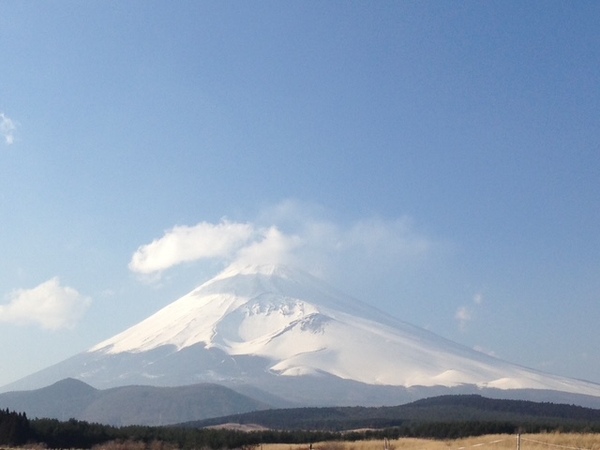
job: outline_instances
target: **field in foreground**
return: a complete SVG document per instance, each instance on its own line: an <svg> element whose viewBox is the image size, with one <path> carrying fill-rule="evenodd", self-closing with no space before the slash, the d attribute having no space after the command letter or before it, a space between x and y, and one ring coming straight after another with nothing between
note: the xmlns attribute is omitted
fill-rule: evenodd
<svg viewBox="0 0 600 450"><path fill-rule="evenodd" d="M487 448L498 450L511 450L518 449L517 435L487 435L483 436L452 440L440 440L403 438L386 442L381 440L346 442L331 442L317 443L312 446L313 450L430 450L465 450L473 448L485 450ZM588 433L544 433L540 434L523 434L520 438L520 450L540 450L547 449L558 450L562 449L593 450L600 450L600 434ZM261 446L263 450L310 450L307 445L270 444Z"/></svg>

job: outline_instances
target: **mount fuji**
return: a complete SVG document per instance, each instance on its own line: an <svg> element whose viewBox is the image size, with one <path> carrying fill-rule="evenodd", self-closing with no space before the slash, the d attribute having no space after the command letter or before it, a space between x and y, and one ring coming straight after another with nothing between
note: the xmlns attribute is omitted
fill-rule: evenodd
<svg viewBox="0 0 600 450"><path fill-rule="evenodd" d="M100 389L134 384L164 386L179 386L200 383L217 383L277 406L304 405L390 405L438 394L475 392L498 398L517 398L548 401L562 401L600 408L600 384L556 376L513 364L476 351L399 320L341 293L309 274L283 266L261 265L226 270L143 321L80 354L4 387L1 391L39 388L68 377L78 379Z"/></svg>

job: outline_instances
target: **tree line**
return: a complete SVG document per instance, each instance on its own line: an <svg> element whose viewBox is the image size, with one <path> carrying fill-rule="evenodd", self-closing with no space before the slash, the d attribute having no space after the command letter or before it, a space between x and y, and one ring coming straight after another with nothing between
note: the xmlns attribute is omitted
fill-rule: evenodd
<svg viewBox="0 0 600 450"><path fill-rule="evenodd" d="M511 421L486 421L470 420L439 422L406 422L393 427L350 432L334 431L284 430L274 430L244 431L212 428L197 428L170 426L159 427L137 426L116 427L71 419L67 421L61 421L54 419L37 419L29 420L25 414L0 409L0 445L9 446L17 446L27 444L40 444L49 448L94 448L101 449L109 443L136 442L140 450L162 450L175 448L187 450L196 449L226 449L247 448L269 443L298 444L306 444L329 441L353 441L360 440L409 437L441 439L450 439L489 434L537 433L544 431L583 432L600 432L600 423L576 424L538 421L522 423Z"/></svg>
<svg viewBox="0 0 600 450"><path fill-rule="evenodd" d="M31 435L31 431L29 425L29 421L25 413L10 412L7 408L6 410L0 410L0 445L21 445L27 442Z"/></svg>

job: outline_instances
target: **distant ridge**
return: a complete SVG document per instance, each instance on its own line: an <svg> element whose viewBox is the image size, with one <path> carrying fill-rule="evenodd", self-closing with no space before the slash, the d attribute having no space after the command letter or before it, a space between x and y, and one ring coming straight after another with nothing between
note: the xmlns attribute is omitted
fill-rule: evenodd
<svg viewBox="0 0 600 450"><path fill-rule="evenodd" d="M27 413L30 418L39 417L56 418L62 420L84 417L86 408L99 397L100 392L82 381L71 378L67 378L59 381L50 386L30 391L0 393L0 407Z"/></svg>
<svg viewBox="0 0 600 450"><path fill-rule="evenodd" d="M126 425L164 425L235 413L264 409L270 406L222 386L214 384L201 384L178 387L126 386L104 390L95 389L83 382L73 379L65 379L45 388L29 391L16 391L0 394L0 407L20 412L25 412L29 418L55 418L63 421L73 418L90 422L119 426Z"/></svg>

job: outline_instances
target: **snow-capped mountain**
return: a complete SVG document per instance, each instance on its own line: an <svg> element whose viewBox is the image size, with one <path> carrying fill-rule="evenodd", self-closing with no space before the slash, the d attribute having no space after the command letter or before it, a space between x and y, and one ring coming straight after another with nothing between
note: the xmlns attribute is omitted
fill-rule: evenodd
<svg viewBox="0 0 600 450"><path fill-rule="evenodd" d="M202 382L216 382L248 392L267 392L304 404L334 403L341 404L359 404L369 398L369 403L396 403L401 400L400 393L411 399L424 393L483 390L508 393L523 392L554 392L597 397L600 401L600 385L542 373L503 361L452 342L425 330L395 319L332 288L307 274L284 266L253 266L225 271L136 325L81 354L17 382L12 388L37 387L68 377L77 378L99 388L130 384L181 385Z"/></svg>

